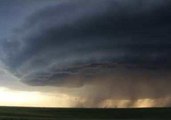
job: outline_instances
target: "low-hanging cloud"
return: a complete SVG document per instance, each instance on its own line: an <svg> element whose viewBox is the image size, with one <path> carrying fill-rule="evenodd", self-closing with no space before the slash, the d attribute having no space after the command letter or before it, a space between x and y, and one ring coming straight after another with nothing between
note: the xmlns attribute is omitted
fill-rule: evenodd
<svg viewBox="0 0 171 120"><path fill-rule="evenodd" d="M34 86L80 87L88 84L96 86L96 95L101 97L103 100L109 98L129 98L134 99L141 98L169 96L171 82L170 80L171 56L170 37L171 25L171 2L168 0L164 1L160 0L150 0L146 1L142 0L138 1L134 0L73 0L71 1L63 1L56 5L47 7L30 15L26 20L26 23L18 30L14 36L1 42L0 48L1 60L8 68L8 69L25 83ZM104 91L104 95L100 93Z"/></svg>

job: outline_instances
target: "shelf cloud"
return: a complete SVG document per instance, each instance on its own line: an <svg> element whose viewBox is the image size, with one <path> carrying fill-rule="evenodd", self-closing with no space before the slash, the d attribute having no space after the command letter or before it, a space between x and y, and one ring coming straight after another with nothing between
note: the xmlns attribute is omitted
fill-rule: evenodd
<svg viewBox="0 0 171 120"><path fill-rule="evenodd" d="M64 0L55 5L48 6L34 12L26 18L24 23L15 31L14 35L5 39L0 41L0 60L6 65L8 70L20 79L20 81L31 86L46 86L74 88L80 88L87 85L91 85L95 86L94 91L96 91L93 95L95 100L106 99L111 98L122 99L155 98L168 97L170 93L171 77L170 73L171 69L171 40L171 4L170 0L149 0L147 1L141 0L72 0L72 1Z"/></svg>

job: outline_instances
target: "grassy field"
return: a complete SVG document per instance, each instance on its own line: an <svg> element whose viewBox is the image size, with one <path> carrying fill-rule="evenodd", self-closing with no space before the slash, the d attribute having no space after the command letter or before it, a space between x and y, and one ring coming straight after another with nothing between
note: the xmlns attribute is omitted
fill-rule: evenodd
<svg viewBox="0 0 171 120"><path fill-rule="evenodd" d="M0 107L0 120L119 120L128 119L132 120L143 119L149 120L154 119L160 119L164 120L166 119L170 120L171 118L171 108L160 108L140 109L82 109L76 108L78 109L66 108L36 108L16 107Z"/></svg>

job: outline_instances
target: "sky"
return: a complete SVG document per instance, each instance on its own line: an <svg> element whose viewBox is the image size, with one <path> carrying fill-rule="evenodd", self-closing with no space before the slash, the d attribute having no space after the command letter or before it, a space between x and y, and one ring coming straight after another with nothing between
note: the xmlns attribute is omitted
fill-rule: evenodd
<svg viewBox="0 0 171 120"><path fill-rule="evenodd" d="M96 108L119 108L142 107L171 107L171 55L171 0L77 0L0 0L0 106L17 106L40 107L67 107Z"/></svg>

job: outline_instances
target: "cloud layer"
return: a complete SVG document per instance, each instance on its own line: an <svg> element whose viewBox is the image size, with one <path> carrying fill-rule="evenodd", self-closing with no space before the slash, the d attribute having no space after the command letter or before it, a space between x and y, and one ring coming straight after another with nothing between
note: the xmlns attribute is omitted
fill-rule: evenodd
<svg viewBox="0 0 171 120"><path fill-rule="evenodd" d="M171 83L170 79L171 57L170 55L171 51L171 32L171 2L168 0L150 0L146 1L142 0L139 1L135 0L74 0L70 1L62 1L56 5L47 7L30 15L23 26L11 37L2 41L0 47L1 60L8 68L8 69L25 83L34 86L80 87L86 85L92 85L96 86L95 94L102 97L102 99L113 98L131 98L131 99L152 97L153 98L165 96L169 96L170 87Z"/></svg>

